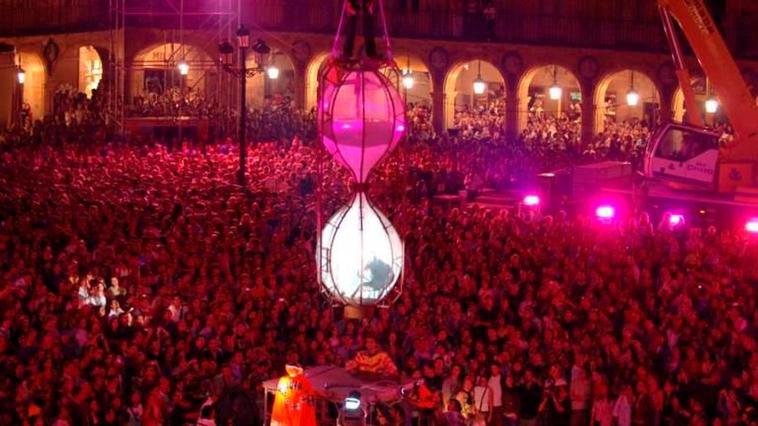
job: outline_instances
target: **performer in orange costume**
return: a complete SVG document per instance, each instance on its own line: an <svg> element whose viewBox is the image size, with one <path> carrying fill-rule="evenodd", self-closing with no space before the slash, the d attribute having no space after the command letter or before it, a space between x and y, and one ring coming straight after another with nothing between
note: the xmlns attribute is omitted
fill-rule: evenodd
<svg viewBox="0 0 758 426"><path fill-rule="evenodd" d="M311 384L303 373L303 369L297 366L287 365L286 367L287 375L280 378L278 384L272 412L271 422L271 426L316 426L315 393Z"/></svg>

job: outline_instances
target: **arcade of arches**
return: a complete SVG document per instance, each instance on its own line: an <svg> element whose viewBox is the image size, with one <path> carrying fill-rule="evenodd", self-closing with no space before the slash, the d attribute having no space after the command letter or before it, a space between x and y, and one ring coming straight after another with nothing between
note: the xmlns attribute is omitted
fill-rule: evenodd
<svg viewBox="0 0 758 426"><path fill-rule="evenodd" d="M456 65L447 74L444 85L445 102L444 106L445 128L451 128L458 124L455 119L459 113L466 111L482 111L489 108L496 115L504 118L505 112L505 107L504 103L506 91L505 81L499 70L488 61L480 60L473 60ZM476 93L474 85L478 80L484 84L482 93Z"/></svg>
<svg viewBox="0 0 758 426"><path fill-rule="evenodd" d="M19 65L23 68L25 75L25 80L23 86L23 103L27 105L33 119L41 118L47 109L45 93L46 89L47 75L45 66L42 58L39 54L22 51L18 54L19 60Z"/></svg>
<svg viewBox="0 0 758 426"><path fill-rule="evenodd" d="M485 107L501 121L506 135L515 136L524 128L531 114L567 114L582 122L583 138L603 131L608 120L624 121L633 118L649 121L664 119L669 112L674 120L686 119L681 92L674 86L665 86L663 91L655 68L645 65L633 70L620 67L616 71L593 78L578 78L578 57L572 58L569 53L556 53L556 62L536 62L524 59L526 66L505 72L503 58L496 52L485 52L473 57L458 58L454 52L449 63L428 65L429 52L423 48L412 49L405 45L394 54L400 72L411 71L413 85L401 88L409 103L427 105L437 132L456 126L456 112ZM127 59L125 93L127 101L148 91L162 92L169 88L186 87L209 99L224 99L224 104L235 105L235 78L219 69L215 50L188 44L146 42L145 47ZM57 64L49 71L40 49L27 42L18 47L16 57L25 70L26 80L23 86L16 84L12 67L1 70L0 84L23 91L23 102L28 104L32 117L40 117L51 108L51 97L60 85L67 84L91 97L92 91L108 79L107 53L91 41L77 40L62 50L72 65L66 65L65 75L60 77L63 67ZM285 38L281 38L265 62L278 69L278 79L271 79L263 72L248 80L247 101L253 107L261 106L266 98L278 95L287 96L307 109L316 105L319 70L328 56L323 45L313 42L322 49L299 57ZM696 100L702 104L709 95L703 83L695 81ZM14 115L8 111L16 107L0 104L0 123ZM636 105L629 105L626 98L632 88L640 97ZM177 65L183 59L189 66L188 75L181 77ZM481 76L485 89L482 94L474 93L474 82ZM253 68L259 59L251 54L246 63ZM611 63L623 64L624 57L612 58ZM551 96L553 86L561 87L559 95ZM646 64L641 59L633 59L635 64ZM719 112L709 119L720 119ZM551 57L542 53L533 56Z"/></svg>
<svg viewBox="0 0 758 426"><path fill-rule="evenodd" d="M661 98L660 93L654 82L644 73L630 69L616 72L608 75L600 81L596 88L594 101L596 106L595 130L598 134L603 131L607 122L612 121L623 121L631 119L638 119L651 124L657 122L660 114Z"/></svg>
<svg viewBox="0 0 758 426"><path fill-rule="evenodd" d="M289 56L282 52L274 50L265 60L254 55L249 56L246 62L247 69L253 69L258 67L259 62L263 62L263 68L267 70L266 72L259 73L247 80L246 93L247 104L254 107L261 107L266 99L275 96L287 96L294 99L296 92L296 78L294 66ZM276 75L268 73L268 67L274 67L278 72Z"/></svg>
<svg viewBox="0 0 758 426"><path fill-rule="evenodd" d="M395 57L395 61L399 69L404 76L408 71L413 78L413 83L407 87L401 84L401 89L408 103L419 104L424 104L431 107L432 101L432 97L433 83L431 74L425 63L419 57L411 55L401 54ZM305 107L308 109L315 108L318 94L318 79L321 71L328 58L329 54L325 52L315 55L305 69Z"/></svg>
<svg viewBox="0 0 758 426"><path fill-rule="evenodd" d="M718 99L717 93L710 86L708 81L702 77L693 77L692 82L693 92L695 96L695 101L698 106L697 112L703 119L704 123L709 124L720 121L724 121L726 118L722 108L720 108L714 113L710 113L706 111L704 106L706 101L710 98ZM674 121L688 122L687 106L685 101L684 94L681 88L677 88L673 96L672 104L671 108Z"/></svg>
<svg viewBox="0 0 758 426"><path fill-rule="evenodd" d="M557 65L547 65L530 69L523 76L518 87L518 114L519 130L523 130L530 114L551 114L557 116L565 113L578 121L581 117L582 90L578 80L574 74L564 67Z"/></svg>
<svg viewBox="0 0 758 426"><path fill-rule="evenodd" d="M81 46L79 50L78 66L79 70L78 74L79 78L78 87L79 91L83 93L89 98L91 98L93 90L97 89L103 77L103 63L101 58L94 46Z"/></svg>
<svg viewBox="0 0 758 426"><path fill-rule="evenodd" d="M127 72L128 77L129 93L135 95L148 92L161 93L169 89L184 87L204 95L216 93L218 88L216 64L206 52L189 44L182 45L177 43L164 43L147 47L136 54ZM182 61L186 62L189 67L187 76L182 77L177 65Z"/></svg>

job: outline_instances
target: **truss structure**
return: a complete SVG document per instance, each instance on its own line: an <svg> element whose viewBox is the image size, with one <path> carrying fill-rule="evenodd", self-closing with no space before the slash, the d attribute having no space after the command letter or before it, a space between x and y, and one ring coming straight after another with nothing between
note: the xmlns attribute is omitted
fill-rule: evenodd
<svg viewBox="0 0 758 426"><path fill-rule="evenodd" d="M212 75L219 87L231 88L236 87L228 74L219 71L217 61L191 52L214 52L221 41L233 39L236 29L240 26L241 0L150 0L109 0L109 75L112 80L108 86L108 106L109 114L119 132L123 132L125 120L125 106L136 93L129 93L128 84L133 72L149 69L175 69L179 61L184 61L195 71L201 72L195 82L206 80ZM170 46L160 58L138 58L127 63L126 50L130 35L136 34L140 31L152 31L161 33L163 46ZM229 90L214 91L215 101L230 111L234 109L234 93ZM203 34L199 45L196 36L190 50L185 43L188 31L198 32ZM172 79L174 73L167 73Z"/></svg>

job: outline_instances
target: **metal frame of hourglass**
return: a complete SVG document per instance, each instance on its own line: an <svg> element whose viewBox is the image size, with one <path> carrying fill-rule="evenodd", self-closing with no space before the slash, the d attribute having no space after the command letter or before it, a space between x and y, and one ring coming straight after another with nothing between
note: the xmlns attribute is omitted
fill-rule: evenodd
<svg viewBox="0 0 758 426"><path fill-rule="evenodd" d="M385 215L369 201L367 183L373 169L399 144L406 130L405 102L399 92L400 72L392 58L382 0L375 0L384 33L385 50L383 58L362 57L356 60L339 56L341 37L349 0L345 0L330 61L320 70L317 112L320 138L325 149L332 158L350 171L353 179L351 201L333 214L326 224L322 224L320 191L317 195L317 263L318 279L322 289L331 300L345 306L345 315L349 317L362 317L367 309L389 305L401 295L403 282L404 250L401 238Z"/></svg>

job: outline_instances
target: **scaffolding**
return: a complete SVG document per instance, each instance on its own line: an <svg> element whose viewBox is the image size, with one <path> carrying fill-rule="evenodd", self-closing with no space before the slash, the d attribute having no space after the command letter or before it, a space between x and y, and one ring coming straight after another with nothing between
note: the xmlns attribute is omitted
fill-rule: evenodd
<svg viewBox="0 0 758 426"><path fill-rule="evenodd" d="M184 78L177 82L176 70L180 61L185 62L193 72L195 77L189 89L202 83L208 90L211 80L217 89L207 91L218 104L230 112L234 110L234 90L221 90L235 87L230 76L220 70L218 61L200 52L215 52L219 43L226 40L231 40L240 23L242 0L215 0L211 2L200 0L109 0L109 75L111 80L108 85L107 100L109 115L118 132L123 133L126 117L126 106L133 96L141 94L129 90L136 73L152 70L163 70L166 87L180 83L184 89ZM160 32L163 51L153 57L132 58L127 64L127 50L128 36L142 30ZM185 43L189 31L203 35L193 38L192 47Z"/></svg>

